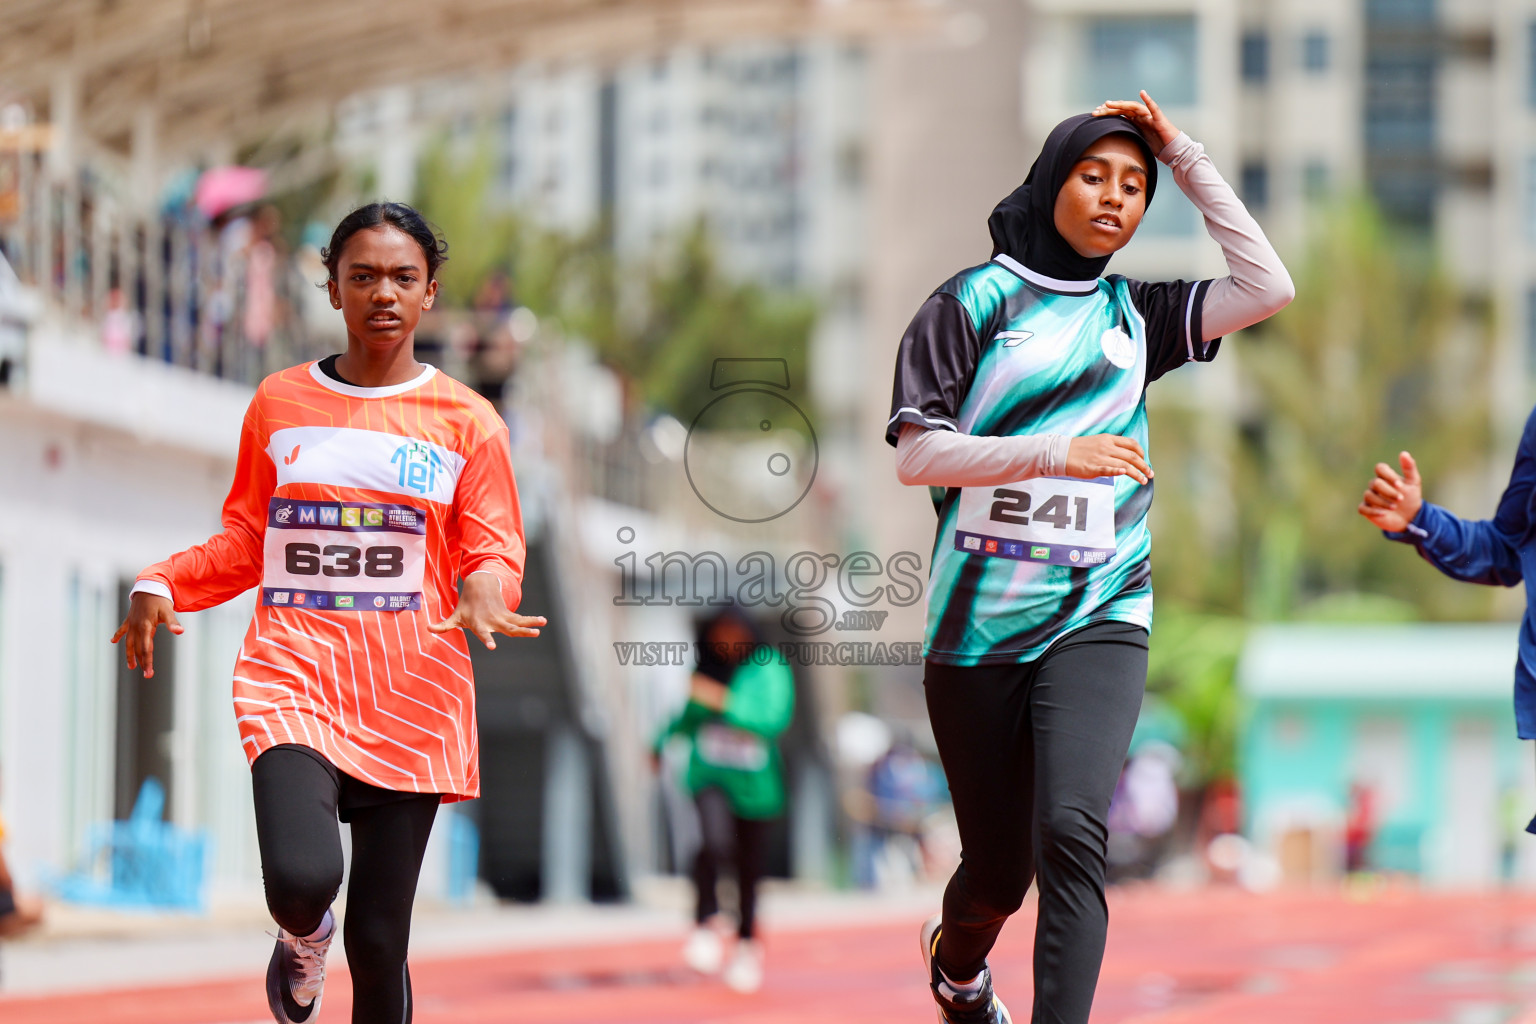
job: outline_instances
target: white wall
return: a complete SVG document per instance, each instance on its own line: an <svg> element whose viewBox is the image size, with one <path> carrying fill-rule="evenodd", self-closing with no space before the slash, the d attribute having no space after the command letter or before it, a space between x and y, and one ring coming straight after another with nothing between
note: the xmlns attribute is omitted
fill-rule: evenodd
<svg viewBox="0 0 1536 1024"><path fill-rule="evenodd" d="M0 393L0 715L0 804L9 826L8 854L24 886L71 867L90 824L110 819L112 809L117 649L107 642L117 623L117 587L143 567L218 531L220 507L230 485L238 427L249 391L134 360L115 360L52 335L34 339L24 391ZM248 598L182 620L188 633L178 640L178 671L161 684L175 687L172 816L178 824L209 829L215 842L214 881L219 888L258 888L245 764L229 707L230 670L251 609ZM132 420L134 389L155 388L156 410L141 418L158 434L189 439L179 447L111 425L120 413Z"/></svg>

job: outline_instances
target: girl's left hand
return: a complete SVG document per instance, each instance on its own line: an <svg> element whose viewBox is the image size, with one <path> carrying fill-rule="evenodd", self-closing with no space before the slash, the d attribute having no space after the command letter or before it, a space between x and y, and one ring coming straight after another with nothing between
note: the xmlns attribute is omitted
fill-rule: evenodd
<svg viewBox="0 0 1536 1024"><path fill-rule="evenodd" d="M1118 100L1107 101L1091 111L1094 116L1122 115L1134 122L1156 155L1180 133L1145 90L1141 90L1139 94L1142 102Z"/></svg>
<svg viewBox="0 0 1536 1024"><path fill-rule="evenodd" d="M456 628L463 628L478 636L488 649L496 649L494 634L498 632L512 637L535 637L539 635L539 628L548 623L545 617L518 615L508 610L502 598L500 580L493 574L476 572L465 579L457 606L445 621L427 626L432 633L445 633Z"/></svg>
<svg viewBox="0 0 1536 1024"><path fill-rule="evenodd" d="M695 673L690 680L690 700L716 711L723 711L727 700L729 689L726 685L701 674Z"/></svg>

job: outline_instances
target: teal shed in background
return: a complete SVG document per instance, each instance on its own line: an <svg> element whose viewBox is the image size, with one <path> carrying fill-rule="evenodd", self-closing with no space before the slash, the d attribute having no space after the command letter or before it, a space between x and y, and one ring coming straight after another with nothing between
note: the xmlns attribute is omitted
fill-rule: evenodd
<svg viewBox="0 0 1536 1024"><path fill-rule="evenodd" d="M1239 665L1237 681L1248 709L1239 745L1246 832L1257 848L1276 858L1287 881L1325 880L1344 871L1344 832L1353 784L1371 791L1375 822L1366 857L1368 867L1412 874L1433 885L1487 886L1509 881L1536 882L1536 838L1523 833L1524 824L1536 810L1536 767L1530 746L1516 738L1512 704L1517 624L1287 625L1258 626L1251 633Z"/></svg>

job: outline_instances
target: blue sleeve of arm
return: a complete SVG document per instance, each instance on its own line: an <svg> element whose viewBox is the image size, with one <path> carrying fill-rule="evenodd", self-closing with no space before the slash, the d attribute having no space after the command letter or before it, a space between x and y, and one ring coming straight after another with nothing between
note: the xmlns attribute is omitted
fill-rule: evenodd
<svg viewBox="0 0 1536 1024"><path fill-rule="evenodd" d="M1523 576L1517 543L1499 529L1497 520L1468 521L1426 501L1406 532L1383 532L1388 539L1412 544L1423 558L1446 575L1461 581L1496 586L1512 587L1522 582Z"/></svg>

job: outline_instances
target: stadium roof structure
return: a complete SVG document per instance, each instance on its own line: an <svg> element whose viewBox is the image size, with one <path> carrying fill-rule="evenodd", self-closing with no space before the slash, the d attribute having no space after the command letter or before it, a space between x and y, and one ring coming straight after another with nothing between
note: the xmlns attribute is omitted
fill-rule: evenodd
<svg viewBox="0 0 1536 1024"><path fill-rule="evenodd" d="M0 102L29 102L41 111L65 90L78 122L70 127L96 141L125 150L132 120L152 108L162 153L215 135L250 134L300 111L318 108L361 90L455 73L493 70L529 60L614 57L653 51L684 41L707 43L742 37L900 32L930 27L941 0L0 0Z"/></svg>

